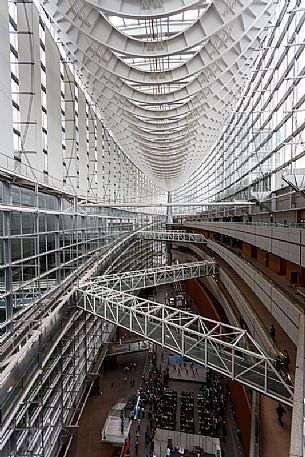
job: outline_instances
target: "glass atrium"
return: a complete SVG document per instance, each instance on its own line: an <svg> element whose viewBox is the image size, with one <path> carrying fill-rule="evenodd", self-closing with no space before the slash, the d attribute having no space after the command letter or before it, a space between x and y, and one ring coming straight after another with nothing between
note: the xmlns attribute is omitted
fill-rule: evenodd
<svg viewBox="0 0 305 457"><path fill-rule="evenodd" d="M224 382L231 402L225 414L227 424L232 422L229 451L221 438L217 445L205 436L200 456L253 457L266 456L305 457L304 431L305 283L305 4L303 0L4 0L0 1L0 347L0 455L4 457L39 456L81 456L76 450L76 427L80 436L97 378L104 390L103 377L112 352L125 330L141 339L144 348L151 348L157 360L168 355L168 372L173 374L170 361L179 356L211 374L216 386ZM167 432L153 426L154 447L138 457L184 455L168 443ZM134 457L136 447L123 426L124 438L116 455ZM271 417L280 402L285 407L284 428ZM182 430L172 429L171 440L182 441ZM203 393L196 392L195 408L200 407ZM178 405L186 401L178 389ZM192 451L195 455L195 438L190 438ZM190 305L179 310L179 300ZM98 455L109 457L103 446ZM291 360L285 362L287 349Z"/></svg>

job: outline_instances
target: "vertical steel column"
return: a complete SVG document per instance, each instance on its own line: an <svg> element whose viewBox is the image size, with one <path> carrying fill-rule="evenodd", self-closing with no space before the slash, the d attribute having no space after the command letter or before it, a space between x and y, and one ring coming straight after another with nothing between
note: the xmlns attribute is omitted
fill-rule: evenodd
<svg viewBox="0 0 305 457"><path fill-rule="evenodd" d="M40 234L39 219L39 187L37 183L35 184L34 203L34 207L36 210L34 214L35 228L35 235L36 233L35 242L35 258L34 262L35 266L35 276L37 279L38 285L38 289L37 291L40 298L41 294L41 285L40 274L41 270L40 263L40 256L39 258L40 247L39 232ZM48 232L48 226L46 229L47 229ZM34 288L37 289L37 287Z"/></svg>
<svg viewBox="0 0 305 457"><path fill-rule="evenodd" d="M60 227L59 218L60 218L59 214L54 214L55 228L55 259L56 273L56 277L57 283L61 283L61 269L59 268L61 263L60 262L60 233L59 235ZM61 209L61 197L57 197L57 201L58 209Z"/></svg>
<svg viewBox="0 0 305 457"><path fill-rule="evenodd" d="M6 331L13 332L13 325L12 321L13 315L13 307L12 284L11 245L11 211L3 211L3 231L4 236L3 245L3 261L5 266L4 277L6 297L6 319L8 322L8 327ZM3 182L3 203L8 205L12 203L11 188L11 184L7 182Z"/></svg>
<svg viewBox="0 0 305 457"><path fill-rule="evenodd" d="M73 201L73 205L74 213L72 217L73 225L73 234L74 240L72 241L73 245L75 242L75 247L73 248L74 252L74 254L72 250L72 255L74 258L78 258L77 263L77 267L81 265L83 259L79 258L79 254L80 256L79 249L79 242L78 221L78 214L77 216L78 210L78 198L74 195Z"/></svg>

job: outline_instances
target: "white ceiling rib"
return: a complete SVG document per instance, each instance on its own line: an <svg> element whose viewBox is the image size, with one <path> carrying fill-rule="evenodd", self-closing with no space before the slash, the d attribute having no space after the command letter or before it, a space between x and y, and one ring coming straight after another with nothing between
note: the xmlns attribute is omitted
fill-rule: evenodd
<svg viewBox="0 0 305 457"><path fill-rule="evenodd" d="M128 0L88 0L88 2L97 8L106 13L126 18L135 18L146 19L170 16L189 9L202 7L203 2L199 0Z"/></svg>
<svg viewBox="0 0 305 457"><path fill-rule="evenodd" d="M165 190L172 190L180 186L201 163L217 139L250 70L253 50L257 45L259 36L267 25L273 10L273 0L215 0L211 1L175 0L40 0L43 6L53 19L59 36L73 60L109 127L125 152L149 177Z"/></svg>

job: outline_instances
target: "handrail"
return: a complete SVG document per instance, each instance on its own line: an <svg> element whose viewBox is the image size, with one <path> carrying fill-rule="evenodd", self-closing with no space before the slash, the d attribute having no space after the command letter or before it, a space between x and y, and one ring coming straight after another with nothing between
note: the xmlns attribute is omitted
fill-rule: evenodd
<svg viewBox="0 0 305 457"><path fill-rule="evenodd" d="M253 316L255 324L255 328L257 325L262 332L262 336L258 335L256 332L256 339L258 336L260 343L271 357L277 353L275 344L272 345L272 341L270 336L263 322L259 316L255 312L251 307L250 304L246 304ZM205 260L211 259L211 257L199 247L193 245L189 246L190 251L191 250L198 256L199 256ZM239 294L241 294L240 290L231 277L223 268L222 270L220 265L219 270L220 275L223 274L227 275L229 279L232 283L236 287ZM262 340L263 335L271 346L269 351L266 346ZM231 295L226 285L224 285L226 289L229 293ZM188 254L192 257L195 258L195 255ZM208 281L214 278L206 278ZM236 305L240 312L240 310L237 304ZM235 298L234 300L235 304L236 302ZM245 303L248 303L246 299ZM218 278L221 279L221 276ZM237 319L237 316L234 317ZM185 253L182 254L185 255Z"/></svg>
<svg viewBox="0 0 305 457"><path fill-rule="evenodd" d="M163 242L169 241L185 243L206 243L207 239L202 235L193 233L177 231L143 231L138 233L138 237L141 239L146 239L160 241L165 241Z"/></svg>
<svg viewBox="0 0 305 457"><path fill-rule="evenodd" d="M209 240L208 241L208 248L213 243L222 247L226 249L231 253L238 259L240 259L244 262L250 267L273 287L274 287L290 302L298 308L298 310L303 312L305 307L303 303L298 301L298 299L291 295L284 289L274 281L265 273L250 262L244 257L241 257L233 251L231 250L227 247L222 244L215 241Z"/></svg>
<svg viewBox="0 0 305 457"><path fill-rule="evenodd" d="M81 289L88 289L97 291L101 288L106 287L121 291L136 290L149 287L154 287L159 285L182 281L188 279L197 278L210 275L214 275L217 271L217 266L216 262L210 261L202 261L153 268L144 270L134 271L126 271L128 272L100 276L92 278L89 282L82 283Z"/></svg>
<svg viewBox="0 0 305 457"><path fill-rule="evenodd" d="M178 223L177 226L186 226L201 225L205 224L210 225L231 225L235 224L240 226L244 225L256 227L255 226L269 227L290 228L295 228L304 229L305 227L305 223L293 223L289 222L285 223L273 222L254 222L226 221L207 221L203 220L201 221L190 221L188 222L186 221L181 224Z"/></svg>
<svg viewBox="0 0 305 457"><path fill-rule="evenodd" d="M104 287L100 287L98 291L89 288L79 289L80 297L78 306L83 309L110 322L129 330L177 353L184 355L193 360L249 387L292 406L293 398L292 389L276 370L273 362L256 343L246 330L216 321L188 312L140 298L131 294Z"/></svg>

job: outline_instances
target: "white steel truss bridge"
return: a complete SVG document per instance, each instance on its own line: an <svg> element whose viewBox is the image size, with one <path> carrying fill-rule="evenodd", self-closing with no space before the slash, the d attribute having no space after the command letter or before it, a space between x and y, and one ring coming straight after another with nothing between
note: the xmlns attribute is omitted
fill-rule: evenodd
<svg viewBox="0 0 305 457"><path fill-rule="evenodd" d="M82 284L80 288L89 290L97 294L106 287L107 288L122 291L130 291L172 283L214 274L218 272L216 262L210 261L202 261L198 262L194 262L160 267L137 271L130 271L122 273L99 276L93 278L88 282Z"/></svg>
<svg viewBox="0 0 305 457"><path fill-rule="evenodd" d="M142 231L137 233L138 240L139 239L153 240L158 241L167 242L194 243L206 243L207 239L203 235L199 234L190 233L177 231Z"/></svg>
<svg viewBox="0 0 305 457"><path fill-rule="evenodd" d="M164 347L171 350L243 384L272 398L292 406L293 398L292 386L287 383L275 369L273 360L266 355L249 334L246 330L205 318L201 316L140 298L128 293L101 286L96 288L93 281L91 288L91 283L86 283L85 287L79 289L78 306L114 324L122 327Z"/></svg>

